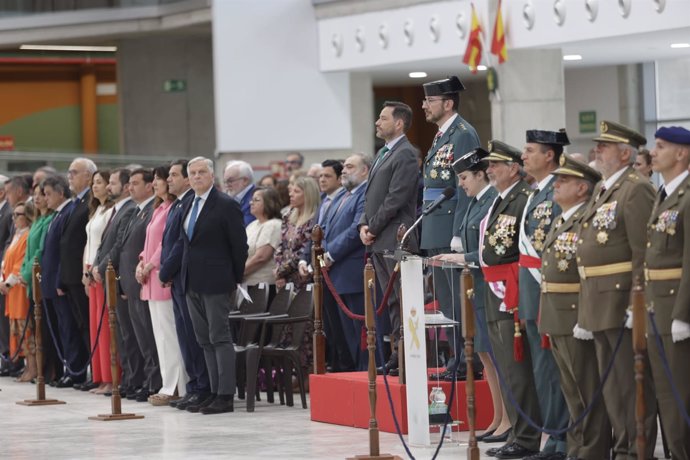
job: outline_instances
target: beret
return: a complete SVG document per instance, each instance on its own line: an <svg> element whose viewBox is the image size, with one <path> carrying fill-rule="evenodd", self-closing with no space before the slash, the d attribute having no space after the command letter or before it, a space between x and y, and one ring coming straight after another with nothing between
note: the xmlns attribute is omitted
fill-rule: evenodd
<svg viewBox="0 0 690 460"><path fill-rule="evenodd" d="M672 126L668 127L662 127L657 130L655 134L655 138L659 138L673 143L678 144L690 145L690 131L685 128L677 126Z"/></svg>

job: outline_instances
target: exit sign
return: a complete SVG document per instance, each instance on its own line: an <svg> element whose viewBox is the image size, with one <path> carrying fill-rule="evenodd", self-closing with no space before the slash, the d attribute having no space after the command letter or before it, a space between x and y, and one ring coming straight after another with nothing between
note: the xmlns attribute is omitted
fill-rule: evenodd
<svg viewBox="0 0 690 460"><path fill-rule="evenodd" d="M187 84L185 80L171 79L164 82L163 88L165 92L182 92L186 91Z"/></svg>
<svg viewBox="0 0 690 460"><path fill-rule="evenodd" d="M596 132L597 128L596 111L579 111L579 133L592 133Z"/></svg>

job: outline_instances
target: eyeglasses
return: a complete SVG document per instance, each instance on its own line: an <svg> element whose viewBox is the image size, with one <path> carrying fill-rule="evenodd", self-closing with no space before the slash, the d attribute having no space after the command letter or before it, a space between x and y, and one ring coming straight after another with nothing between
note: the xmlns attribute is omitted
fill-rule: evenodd
<svg viewBox="0 0 690 460"><path fill-rule="evenodd" d="M449 100L446 98L440 98L442 97L436 98L429 98L427 97L422 100L423 105L425 103L428 105L434 102L438 101L442 101Z"/></svg>
<svg viewBox="0 0 690 460"><path fill-rule="evenodd" d="M225 179L224 182L227 185L229 185L235 182L244 179L241 177L237 177L239 178L233 178Z"/></svg>
<svg viewBox="0 0 690 460"><path fill-rule="evenodd" d="M27 215L25 213L15 212L13 212L13 216L16 217L23 216Z"/></svg>

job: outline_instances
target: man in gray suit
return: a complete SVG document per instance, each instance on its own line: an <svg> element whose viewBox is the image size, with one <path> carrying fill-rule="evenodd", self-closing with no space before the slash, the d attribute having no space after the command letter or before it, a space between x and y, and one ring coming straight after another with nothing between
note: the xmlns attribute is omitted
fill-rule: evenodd
<svg viewBox="0 0 690 460"><path fill-rule="evenodd" d="M135 211L136 204L130 197L129 187L130 171L126 169L116 169L111 173L107 190L109 198L115 203L103 234L92 270L93 279L98 282L104 282L106 269L111 260L113 267L118 272L121 247L127 225ZM142 386L144 379L144 360L134 332L128 301L118 296L117 312L118 330L118 350L123 372L121 383L121 396L134 393L135 389Z"/></svg>
<svg viewBox="0 0 690 460"><path fill-rule="evenodd" d="M148 169L137 169L132 172L129 183L131 197L137 205L127 224L120 248L121 252L119 262L120 285L128 304L132 324L137 342L144 361L144 379L142 387L135 393L126 397L140 402L146 402L151 394L156 394L162 385L158 358L153 333L153 329L147 301L141 300L140 295L141 286L135 278L136 267L139 261L139 255L143 249L146 237L146 228L151 218L153 211L153 172Z"/></svg>
<svg viewBox="0 0 690 460"><path fill-rule="evenodd" d="M386 101L376 123L376 135L387 143L379 151L370 172L366 188L364 212L359 222L360 238L371 254L378 282L382 290L386 289L394 268L395 261L384 257L385 252L394 251L397 245L397 230L402 223L409 227L414 223L416 214L417 188L413 180L418 176L417 152L405 135L412 122L412 109L404 103ZM397 343L400 327L400 284L398 280L388 302L388 308L392 329L393 352L385 367L389 371L398 369ZM412 233L409 247L415 251L417 245L416 239Z"/></svg>
<svg viewBox="0 0 690 460"><path fill-rule="evenodd" d="M0 257L4 256L4 249L6 246L11 232L12 222L12 209L7 200L6 201L5 184L9 179L6 176L0 175ZM7 360L9 352L9 323L8 319L5 315L5 296L0 296L0 353L2 356L2 366L0 369L0 376L9 376L11 364Z"/></svg>

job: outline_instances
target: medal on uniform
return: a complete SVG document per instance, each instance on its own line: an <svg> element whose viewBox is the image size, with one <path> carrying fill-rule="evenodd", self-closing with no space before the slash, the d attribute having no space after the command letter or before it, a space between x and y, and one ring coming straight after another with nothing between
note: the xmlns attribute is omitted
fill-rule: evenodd
<svg viewBox="0 0 690 460"><path fill-rule="evenodd" d="M491 246L495 246L497 243L497 239L495 235L490 235L488 241Z"/></svg>
<svg viewBox="0 0 690 460"><path fill-rule="evenodd" d="M497 245L495 248L495 251L497 255L503 255L506 253L506 249L505 246L501 245Z"/></svg>
<svg viewBox="0 0 690 460"><path fill-rule="evenodd" d="M444 180L449 180L450 178L450 171L446 169L444 169L441 173L441 179Z"/></svg>
<svg viewBox="0 0 690 460"><path fill-rule="evenodd" d="M569 267L569 263L568 260L564 259L562 259L558 261L557 266L559 270L559 271L563 272L567 271Z"/></svg>
<svg viewBox="0 0 690 460"><path fill-rule="evenodd" d="M599 231L596 236L597 242L602 245L605 244L608 240L608 234L607 232L602 230L603 231Z"/></svg>
<svg viewBox="0 0 690 460"><path fill-rule="evenodd" d="M436 179L438 177L438 173L436 169L432 169L429 174L429 175L432 179Z"/></svg>

